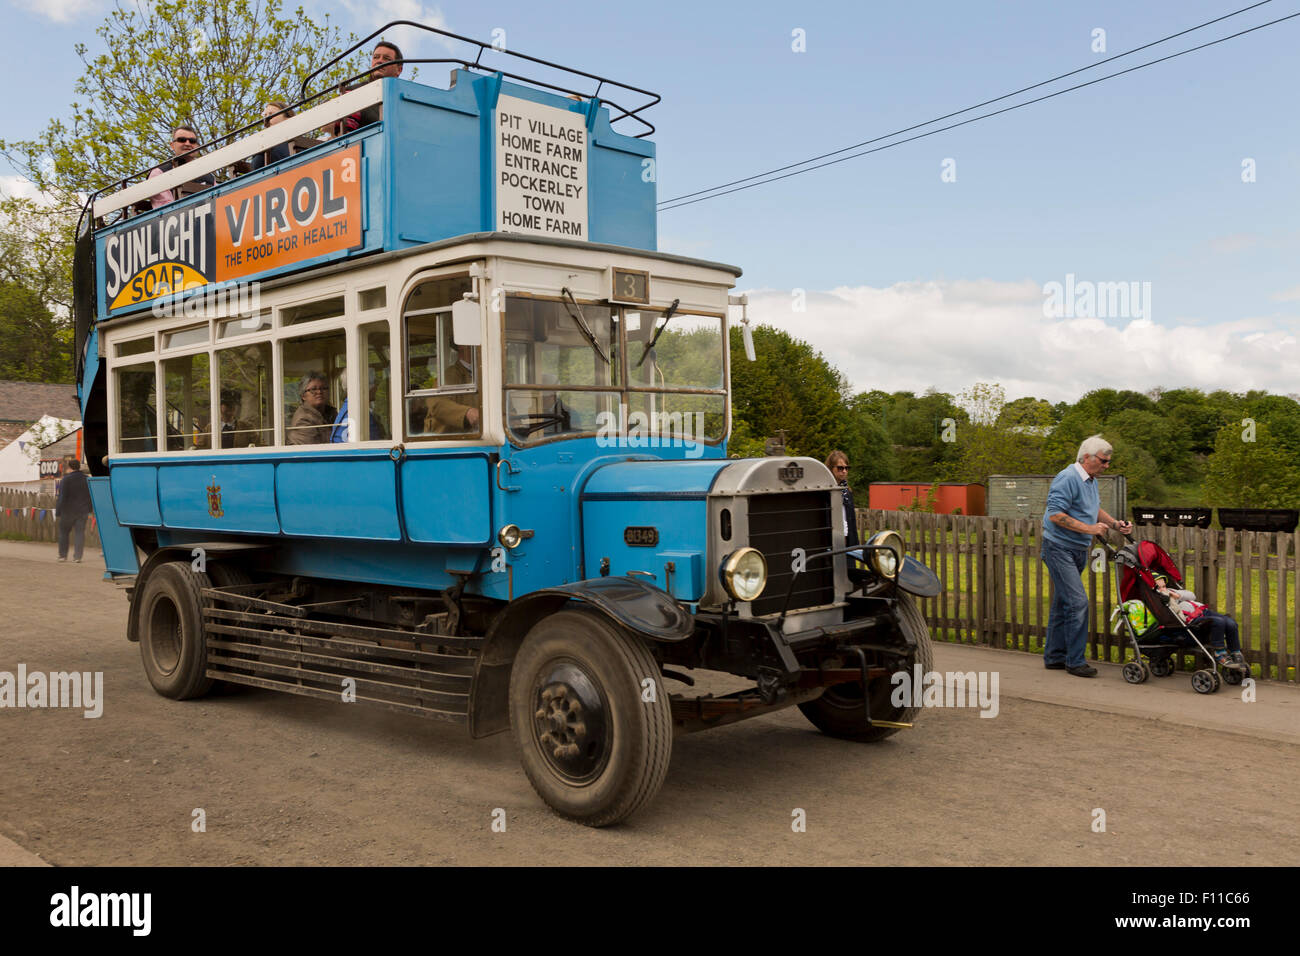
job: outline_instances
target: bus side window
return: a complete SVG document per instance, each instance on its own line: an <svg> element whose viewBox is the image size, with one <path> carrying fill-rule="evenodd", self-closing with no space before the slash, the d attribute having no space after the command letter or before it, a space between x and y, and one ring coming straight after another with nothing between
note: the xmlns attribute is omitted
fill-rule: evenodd
<svg viewBox="0 0 1300 956"><path fill-rule="evenodd" d="M163 364L165 386L167 435L166 440L167 451L211 448L212 429L210 389L210 358L207 352L166 359Z"/></svg>
<svg viewBox="0 0 1300 956"><path fill-rule="evenodd" d="M343 424L339 409L346 401L346 337L341 329L282 341L282 373L281 390L284 402L285 443L291 445L329 444L336 424Z"/></svg>
<svg viewBox="0 0 1300 956"><path fill-rule="evenodd" d="M218 351L219 417L219 448L238 448L266 446L273 444L271 364L271 345L266 341Z"/></svg>
<svg viewBox="0 0 1300 956"><path fill-rule="evenodd" d="M424 314L409 314L406 318L406 412L408 438L478 435L480 431L481 398L478 386L478 346L456 346L452 336L451 310L447 309Z"/></svg>
<svg viewBox="0 0 1300 956"><path fill-rule="evenodd" d="M134 366L116 369L117 405L118 452L126 454L157 451L156 428L156 415L157 407L155 365L151 362L146 365Z"/></svg>
<svg viewBox="0 0 1300 956"><path fill-rule="evenodd" d="M387 321L363 326L359 330L363 361L366 369L365 379L368 393L368 412L364 417L355 413L349 413L346 417L356 429L360 429L360 441L386 440L392 437L391 412L391 356L389 327ZM342 428L336 428L332 441L346 441Z"/></svg>

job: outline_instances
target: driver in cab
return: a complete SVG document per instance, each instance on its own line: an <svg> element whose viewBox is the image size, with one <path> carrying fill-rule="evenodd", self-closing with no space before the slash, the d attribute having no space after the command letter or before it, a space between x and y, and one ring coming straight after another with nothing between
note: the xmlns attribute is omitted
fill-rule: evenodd
<svg viewBox="0 0 1300 956"><path fill-rule="evenodd" d="M424 432L437 434L462 434L475 433L479 430L481 402L480 392L476 391L448 396L439 395L428 398L425 411ZM475 368L476 364L476 346L458 345L455 351L455 360L442 374L441 383L444 387L476 384Z"/></svg>

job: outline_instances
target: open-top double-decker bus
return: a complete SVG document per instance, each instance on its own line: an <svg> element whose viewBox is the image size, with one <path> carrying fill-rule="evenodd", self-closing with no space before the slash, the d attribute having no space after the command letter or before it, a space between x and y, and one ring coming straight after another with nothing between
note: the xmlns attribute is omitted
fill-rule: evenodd
<svg viewBox="0 0 1300 956"><path fill-rule="evenodd" d="M873 741L909 725L916 709L892 703L890 675L930 666L929 632L909 594L937 594L938 580L888 532L868 541L851 573L841 492L825 466L811 458L728 459L729 315L738 268L656 252L654 149L640 113L659 97L570 69L588 93L482 66L459 60L446 88L385 77L310 104L297 115L161 173L96 194L86 210L77 256L78 374L94 500L108 573L131 596L127 639L139 642L146 677L167 698L197 698L222 681L465 723L475 738L512 729L525 772L541 798L563 816L596 826L621 820L652 798L664 780L674 736L797 705L826 734ZM698 670L745 677L746 689L719 696L692 691ZM290 142L293 154L249 172L241 160ZM311 135L355 115L356 130L317 141ZM647 100L629 111L598 94L613 91ZM179 198L155 208L150 199L166 188ZM513 54L553 76L557 65ZM188 186L209 172L217 185Z"/></svg>

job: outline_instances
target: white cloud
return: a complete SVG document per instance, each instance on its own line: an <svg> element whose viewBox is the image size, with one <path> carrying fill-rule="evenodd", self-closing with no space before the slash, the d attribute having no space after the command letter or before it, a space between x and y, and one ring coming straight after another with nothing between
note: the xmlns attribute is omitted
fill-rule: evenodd
<svg viewBox="0 0 1300 956"><path fill-rule="evenodd" d="M58 23L69 23L81 19L101 7L100 0L14 0L14 5Z"/></svg>
<svg viewBox="0 0 1300 956"><path fill-rule="evenodd" d="M1295 320L1283 317L1255 317L1210 325L1161 326L1143 318L1120 323L1096 319L1044 317L1042 287L1034 281L1006 282L979 280L910 282L883 288L860 286L808 292L806 312L794 313L790 292L769 290L749 291L751 320L777 327L812 344L849 379L855 391L874 389L923 391L930 386L955 394L978 381L1001 383L1009 399L1029 395L1056 401L1073 401L1092 388L1107 387L1146 391L1156 386L1240 390L1262 388L1282 395L1295 390L1295 368L1300 365L1300 341Z"/></svg>
<svg viewBox="0 0 1300 956"><path fill-rule="evenodd" d="M22 175L0 175L0 196L27 199L40 199L44 198L31 181Z"/></svg>
<svg viewBox="0 0 1300 956"><path fill-rule="evenodd" d="M448 31L446 18L439 6L425 4L417 0L376 0L372 2L357 0L343 0L343 4L356 22L355 29L359 36L363 36L391 21L407 20ZM385 35L401 46L404 58L416 59L426 55L439 56L460 45L456 41L410 27L399 27ZM439 52L429 53L430 46L437 47ZM403 71L404 78L409 77L410 67Z"/></svg>
<svg viewBox="0 0 1300 956"><path fill-rule="evenodd" d="M1212 252L1223 254L1231 254L1251 248L1260 243L1261 237L1256 235L1248 234L1234 234L1209 240L1208 245Z"/></svg>
<svg viewBox="0 0 1300 956"><path fill-rule="evenodd" d="M1300 285L1298 285L1271 295L1271 301L1287 302L1288 301L1300 301Z"/></svg>

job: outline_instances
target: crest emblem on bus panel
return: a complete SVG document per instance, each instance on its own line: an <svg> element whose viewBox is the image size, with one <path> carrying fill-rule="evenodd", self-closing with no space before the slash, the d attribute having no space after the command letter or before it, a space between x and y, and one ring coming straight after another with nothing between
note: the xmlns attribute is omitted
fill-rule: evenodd
<svg viewBox="0 0 1300 956"><path fill-rule="evenodd" d="M216 483L215 474L212 477L212 484L206 487L208 502L208 512L212 517L217 518L223 517L224 513L222 509L221 494L221 487Z"/></svg>

